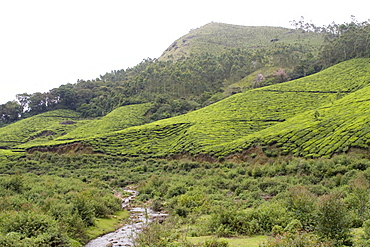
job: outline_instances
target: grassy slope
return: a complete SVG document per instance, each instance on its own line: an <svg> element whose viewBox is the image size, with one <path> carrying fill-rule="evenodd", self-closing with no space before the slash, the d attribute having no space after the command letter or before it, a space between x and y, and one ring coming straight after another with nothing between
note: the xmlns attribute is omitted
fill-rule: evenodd
<svg viewBox="0 0 370 247"><path fill-rule="evenodd" d="M0 160L20 156L25 148L35 146L40 146L46 143L57 143L61 141L62 143L73 142L79 139L84 139L101 134L105 134L126 128L130 126L139 125L145 123L145 114L151 105L149 104L140 104L136 105L125 106L118 108L102 118L93 120L81 119L79 114L73 111L67 110L57 110L37 115L6 126L0 129L0 146L7 149L0 149ZM69 120L76 122L73 124L66 125L60 123ZM53 133L52 136L48 134Z"/></svg>
<svg viewBox="0 0 370 247"><path fill-rule="evenodd" d="M280 27L268 27L242 26L219 23L210 23L199 28L192 30L186 35L180 38L170 45L168 49L167 49L158 60L177 59L184 56L186 57L192 54L199 54L205 52L216 54L221 52L226 48L256 49L266 47L272 47L276 44L270 40L274 39L279 39L278 43L294 44L299 43L303 45L316 46L322 44L323 40L322 35L313 33L302 33L302 32Z"/></svg>
<svg viewBox="0 0 370 247"><path fill-rule="evenodd" d="M359 109L361 102L366 102L366 87L370 78L370 59L358 59L345 62L314 75L289 82L253 90L236 95L202 109L180 116L155 122L141 126L137 126L114 132L91 139L84 139L98 151L109 153L129 155L146 154L152 156L159 156L187 152L194 154L204 153L222 156L229 154L265 140L269 143L275 142L281 138L279 130L284 132L296 125L298 129L292 130L293 135L296 131L307 128L305 121L310 121L310 132L323 133L324 128L332 129L334 125L330 112L337 118L336 122L360 121L362 114L366 114L365 109L356 115L350 115L355 111L342 111L340 107L351 109L344 103L353 101L352 97L356 97L359 105L353 106ZM293 137L285 137L278 143L288 152L304 155L308 155L315 151L308 148L312 139L303 138L303 133ZM364 146L369 145L350 138L345 142L340 142L335 149L324 146L319 150L325 150L319 154L327 154L344 149L351 145L360 144ZM316 120L313 116L317 108L321 120ZM322 126L317 123L324 123L324 116L327 116L327 124ZM337 106L336 110L330 110L330 107ZM362 88L364 88L356 93L350 93ZM341 138L334 133L334 138ZM355 125L361 129L363 125ZM290 144L296 139L295 145ZM291 121L297 121L294 126ZM325 138L321 134L318 138ZM360 106L366 108L366 104Z"/></svg>
<svg viewBox="0 0 370 247"><path fill-rule="evenodd" d="M193 154L203 153L219 156L223 156L246 149L254 145L261 144L265 145L276 144L283 153L293 153L297 155L310 156L330 155L334 152L343 151L352 146L365 147L369 146L368 137L368 120L370 87L367 87L370 79L370 59L356 59L339 64L317 74L296 80L248 91L242 94L238 94L199 110L180 116L143 125L126 128L130 122L137 124L149 106L145 105L132 106L119 109L104 117L72 130L69 134L45 143L25 143L21 147L61 145L68 142L80 140L90 145L97 151L111 154L161 156L187 152ZM12 124L5 128L15 128Z"/></svg>
<svg viewBox="0 0 370 247"><path fill-rule="evenodd" d="M149 109L151 105L150 103L143 104L131 105L120 107L114 110L105 116L99 119L96 119L88 123L77 128L65 135L56 140L70 140L87 138L96 135L108 133L126 128L128 127L142 125L145 121L145 114Z"/></svg>
<svg viewBox="0 0 370 247"><path fill-rule="evenodd" d="M245 148L256 142L261 142L265 144L269 144L276 143L282 152L286 153L291 152L296 155L311 157L316 157L329 156L336 152L346 151L351 147L368 148L370 143L370 87L368 86L332 103L321 107L315 110L305 112L294 117L283 123L278 124L269 128L253 134L228 145L226 149L233 152L237 147L241 147Z"/></svg>
<svg viewBox="0 0 370 247"><path fill-rule="evenodd" d="M70 110L57 110L37 115L17 122L6 126L0 129L0 146L8 148L17 146L23 143L29 142L36 143L44 142L48 139L52 137L59 136L69 131L77 126L77 124L72 124L68 125L59 123L70 120L71 121L75 121L80 117L78 113Z"/></svg>

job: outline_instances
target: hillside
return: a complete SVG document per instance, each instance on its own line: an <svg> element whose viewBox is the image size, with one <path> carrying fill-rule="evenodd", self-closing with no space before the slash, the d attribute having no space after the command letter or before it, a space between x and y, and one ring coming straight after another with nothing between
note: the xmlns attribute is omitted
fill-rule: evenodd
<svg viewBox="0 0 370 247"><path fill-rule="evenodd" d="M27 142L35 143L40 142L44 142L50 138L58 137L68 132L77 127L76 119L80 118L79 114L73 111L67 110L58 110L37 115L31 118L25 119L4 127L0 128L0 148L5 149L14 147Z"/></svg>
<svg viewBox="0 0 370 247"><path fill-rule="evenodd" d="M192 54L200 54L205 53L216 54L220 54L226 50L233 48L255 50L261 48L271 48L281 43L285 44L294 45L298 43L303 46L309 46L313 48L322 44L323 42L323 35L316 33L303 33L298 30L276 27L239 26L221 23L209 23L199 28L191 30L190 32L172 43L164 52L158 60L177 60L182 57L188 57Z"/></svg>
<svg viewBox="0 0 370 247"><path fill-rule="evenodd" d="M331 155L335 152L345 151L352 146L367 147L366 134L366 111L349 110L366 108L368 84L370 76L370 59L355 59L337 65L313 75L292 81L251 90L238 94L199 110L173 118L157 121L146 125L131 127L116 131L91 137L82 138L78 133L78 128L68 135L68 142L82 140L85 144L93 147L94 151L108 154L162 156L189 153L194 155L205 154L219 156L225 156L258 145L269 145L276 144L280 151L274 155L291 153L301 156ZM67 142L63 135L41 146L58 146ZM21 148L30 148L36 146L31 144L23 144ZM104 118L101 118L101 126L109 126L108 122L104 123ZM354 114L355 118L348 119L350 111ZM336 131L332 132L334 126L341 126ZM318 149L315 141L323 146ZM333 148L328 144L335 142ZM334 118L336 125L332 125ZM337 142L338 137L342 142Z"/></svg>
<svg viewBox="0 0 370 247"><path fill-rule="evenodd" d="M132 126L140 125L146 123L145 115L150 108L151 104L138 104L136 105L131 105L118 108L102 118L88 119L81 118L79 114L73 111L67 110L57 110L41 114L28 118L7 126L0 128L0 132L1 136L0 141L1 146L0 150L2 155L12 155L11 149L20 152L25 147L41 145L52 140L60 140L64 141L89 138L101 134L106 134Z"/></svg>
<svg viewBox="0 0 370 247"><path fill-rule="evenodd" d="M175 41L177 47L165 52L163 56L157 59L145 59L134 67L111 71L90 80L79 80L73 84L66 84L43 93L39 92L31 94L22 93L17 96L18 101L8 102L0 106L0 126L42 113L59 109L67 109L76 111L84 118L103 117L118 107L134 104L151 103L153 106L147 118L153 121L183 114L193 110L198 109L227 97L237 92L249 89L251 84L260 72L266 79L260 86L272 84L303 76L320 70L321 66L307 66L314 69L299 70L295 69L304 61L318 57L319 49L324 42L324 34L273 27L247 27L216 23L211 23L190 32L181 39L187 42ZM185 54L184 59L179 59L178 54ZM283 70L283 77L276 73ZM242 78L247 78L243 82L239 83Z"/></svg>

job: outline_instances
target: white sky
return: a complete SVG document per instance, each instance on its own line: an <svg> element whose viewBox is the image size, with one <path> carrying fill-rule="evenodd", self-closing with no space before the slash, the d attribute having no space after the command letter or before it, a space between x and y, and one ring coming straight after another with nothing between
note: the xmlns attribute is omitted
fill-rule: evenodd
<svg viewBox="0 0 370 247"><path fill-rule="evenodd" d="M167 47L175 40L188 33L191 29L199 27L213 21L248 26L278 26L291 27L289 22L304 16L307 23L311 20L317 25L325 25L334 21L337 23L350 22L350 16L354 14L359 21L365 21L369 19L368 9L363 0L342 1L322 0L298 1L294 0L230 0L226 1L208 0L187 0L183 1L165 0L47 0L0 0L0 104L15 99L15 95L19 93L45 92L66 83L74 83L79 79L93 79L106 72L135 66L145 58L158 58Z"/></svg>

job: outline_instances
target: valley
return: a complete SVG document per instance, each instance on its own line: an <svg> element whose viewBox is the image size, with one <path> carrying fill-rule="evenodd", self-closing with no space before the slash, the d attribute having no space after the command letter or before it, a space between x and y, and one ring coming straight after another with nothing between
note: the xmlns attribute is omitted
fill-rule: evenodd
<svg viewBox="0 0 370 247"><path fill-rule="evenodd" d="M368 23L354 24L334 35L326 29L309 30L266 27L246 27L217 23L210 23L179 38L157 59L147 59L133 68L107 73L99 78L61 86L44 93L18 96L18 100L1 105L0 142L0 245L20 247L37 246L84 246L90 241L127 224L129 212L121 206L122 198L130 197L125 188L134 188L138 193L131 203L134 207L168 213L165 221L154 221L126 243L135 246L199 247L274 246L370 246L370 48L355 42L365 40L370 31ZM114 246L120 241L103 242Z"/></svg>

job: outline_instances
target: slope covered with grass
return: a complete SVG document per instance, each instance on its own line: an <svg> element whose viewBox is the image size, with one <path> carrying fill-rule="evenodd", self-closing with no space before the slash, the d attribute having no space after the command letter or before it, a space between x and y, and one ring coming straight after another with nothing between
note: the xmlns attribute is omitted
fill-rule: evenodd
<svg viewBox="0 0 370 247"><path fill-rule="evenodd" d="M278 124L269 128L245 137L225 147L226 153L244 149L254 144L259 143L266 145L270 145L275 144L279 152L283 153L292 153L297 156L314 157L326 157L338 152L346 152L350 147L368 148L370 144L370 87L368 86L332 103L323 106L315 110L305 112L294 117L283 123Z"/></svg>
<svg viewBox="0 0 370 247"><path fill-rule="evenodd" d="M191 30L191 31L171 44L158 60L176 60L182 57L187 57L193 54L209 53L214 54L218 54L227 49L233 48L246 49L250 49L254 50L260 48L265 48L274 47L276 43L281 43L294 45L299 43L300 45L313 47L321 45L323 42L323 35L316 33L302 33L301 31L278 27L239 26L221 23L210 23L199 28Z"/></svg>
<svg viewBox="0 0 370 247"><path fill-rule="evenodd" d="M145 154L151 156L163 156L181 153L200 154L209 154L219 156L224 156L261 143L274 143L279 142L279 146L286 152L292 152L298 155L308 155L312 153L310 143L314 140L303 137L306 132L323 133L324 129L329 133L340 122L347 123L354 120L354 126L361 129L363 125L355 125L366 111L357 111L358 115L352 115L350 109L345 112L340 108L348 109L352 106L360 110L360 106L351 105L350 102L367 102L366 93L370 78L370 59L357 59L342 63L316 74L293 81L248 91L242 94L238 94L199 110L180 116L151 123L145 125L132 127L91 138L82 139L85 143L92 146L95 151L112 154L133 155ZM342 151L349 147L349 144L357 140L348 139L348 141L339 143L337 148L320 147L318 154L330 154L336 151ZM291 136L284 137L279 131L285 133L291 128ZM59 145L64 143L60 140L47 145ZM338 139L339 132L333 136L332 142ZM318 135L317 142L326 136ZM309 126L304 124L307 119L311 121ZM359 145L365 146L369 143L358 142ZM334 116L338 118L335 122L331 121ZM300 130L304 131L300 134L294 135ZM294 145L290 144L297 139ZM366 104L361 106L366 109ZM331 111L329 107L334 107ZM325 115L328 119L324 120Z"/></svg>
<svg viewBox="0 0 370 247"><path fill-rule="evenodd" d="M12 148L31 148L41 146L58 146L79 141L92 147L95 152L124 155L145 155L155 157L186 153L194 155L203 154L218 156L225 156L258 145L269 145L276 144L279 153L285 154L289 153L310 157L325 155L347 150L350 146L367 147L367 99L370 76L370 59L355 59L337 65L313 75L292 81L252 90L238 94L199 110L187 114L142 125L144 121L144 115L150 106L146 104L122 107L100 119L81 122L79 126L62 126L70 130L60 128L61 119L57 118L51 123L51 116L42 114L33 118L27 119L0 129L8 128L6 137L0 141L13 141ZM57 136L48 136L32 139L31 136L38 136L46 130L56 132ZM37 127L31 128L35 123Z"/></svg>
<svg viewBox="0 0 370 247"><path fill-rule="evenodd" d="M145 115L151 106L150 102L145 104L140 104L123 106L116 109L111 112L105 116L99 119L95 119L86 124L79 127L73 130L67 134L63 136L58 138L58 140L65 140L80 139L87 138L92 136L111 132L120 130L128 127L140 125L144 124L146 120Z"/></svg>
<svg viewBox="0 0 370 247"><path fill-rule="evenodd" d="M73 129L78 125L76 120L81 116L77 113L70 110L57 110L37 115L0 128L0 147L5 148L9 148L14 147L23 143L29 142L36 143L41 143L48 139L57 137L67 133Z"/></svg>

